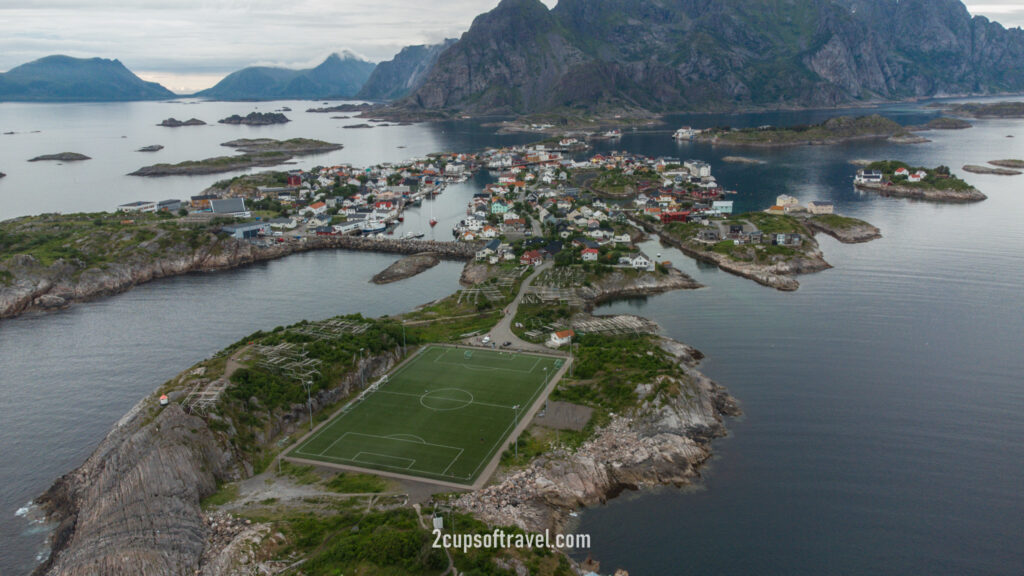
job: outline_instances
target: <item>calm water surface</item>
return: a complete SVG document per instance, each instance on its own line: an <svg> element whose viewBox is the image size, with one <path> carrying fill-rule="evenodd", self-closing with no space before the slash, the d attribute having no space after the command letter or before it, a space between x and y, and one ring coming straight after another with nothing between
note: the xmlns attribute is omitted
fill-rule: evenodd
<svg viewBox="0 0 1024 576"><path fill-rule="evenodd" d="M743 116L673 118L665 130L629 132L614 147L647 154L709 159L720 182L739 191L737 209L761 209L782 193L835 202L840 212L876 223L886 238L850 247L826 238L819 240L835 269L802 278L798 293L779 293L696 263L653 242L646 247L691 273L708 288L613 304L601 311L639 313L660 321L667 333L708 353L703 370L730 388L747 414L728 423L733 435L714 444L717 455L697 490L628 494L583 514L578 530L594 535L594 552L608 573L621 566L636 574L1024 574L1024 447L1024 355L1020 354L1024 320L1024 180L966 174L991 200L971 206L944 206L864 195L851 189L852 159L896 157L923 164L959 166L999 158L1024 158L1024 122L987 121L968 131L929 133L934 142L917 146L866 144L767 151L718 148L669 140L674 127L815 122L835 111ZM314 253L221 274L186 276L145 285L128 293L56 313L0 322L0 575L30 571L46 534L14 515L16 510L86 458L111 425L136 401L182 369L259 328L353 312L375 315L399 312L456 290L459 266L446 262L419 277L380 288L366 282L395 257L351 253ZM47 211L108 210L127 200L191 196L219 177L140 180L122 175L147 163L200 158L228 151L218 144L237 137L316 137L346 144L346 149L296 165L394 161L439 150L461 151L531 140L525 136L498 137L475 122L343 131L340 124L362 122L303 113L309 102L259 104L0 105L0 129L19 133L0 137L0 218ZM166 117L216 119L289 105L293 123L263 129L219 126L171 130L152 126ZM431 211L442 221L432 233L444 240L484 175L409 213L405 228L426 230ZM25 158L62 151L83 152L95 159L78 165L28 164ZM910 106L882 110L905 124L922 122L928 115ZM755 156L766 165L723 164L723 155ZM155 142L168 148L152 156L132 151Z"/></svg>

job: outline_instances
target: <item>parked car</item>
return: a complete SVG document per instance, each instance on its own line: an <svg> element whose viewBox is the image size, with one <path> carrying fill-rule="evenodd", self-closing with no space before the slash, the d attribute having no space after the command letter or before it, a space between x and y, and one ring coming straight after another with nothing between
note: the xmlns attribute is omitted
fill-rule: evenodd
<svg viewBox="0 0 1024 576"><path fill-rule="evenodd" d="M503 347L508 347L512 345L512 343L511 341L507 341L502 344Z"/></svg>
<svg viewBox="0 0 1024 576"><path fill-rule="evenodd" d="M488 344L489 343L491 339L490 336L486 336L482 339L482 343L484 344Z"/></svg>

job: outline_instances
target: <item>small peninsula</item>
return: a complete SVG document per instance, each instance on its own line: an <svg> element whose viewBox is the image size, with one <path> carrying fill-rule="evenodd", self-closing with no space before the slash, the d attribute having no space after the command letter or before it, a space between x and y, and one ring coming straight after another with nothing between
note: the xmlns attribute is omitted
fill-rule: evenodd
<svg viewBox="0 0 1024 576"><path fill-rule="evenodd" d="M295 157L322 153L342 149L343 145L311 139L296 138L282 141L271 139L242 139L223 143L222 146L234 148L244 153L236 156L220 156L197 161L187 161L174 164L161 163L141 168L129 174L135 176L158 177L180 175L195 175L214 174L256 167L278 165Z"/></svg>
<svg viewBox="0 0 1024 576"><path fill-rule="evenodd" d="M265 113L253 112L243 117L236 114L217 121L222 124L235 125L262 126L286 123L291 121L283 113L271 112Z"/></svg>
<svg viewBox="0 0 1024 576"><path fill-rule="evenodd" d="M858 189L872 191L884 196L909 198L940 202L961 203L984 201L988 197L966 182L952 174L947 166L941 166L931 169L920 167L913 167L903 162L890 160L870 163L863 170L859 171L853 185Z"/></svg>
<svg viewBox="0 0 1024 576"><path fill-rule="evenodd" d="M391 283L418 275L418 274L435 266L440 263L440 259L436 254L430 253L423 253L408 256L397 261L381 272L375 275L371 280L372 283L381 285Z"/></svg>
<svg viewBox="0 0 1024 576"><path fill-rule="evenodd" d="M71 152L64 152L55 154L45 155L38 156L28 160L29 162L48 161L73 162L89 160L92 158L83 154Z"/></svg>
<svg viewBox="0 0 1024 576"><path fill-rule="evenodd" d="M178 127L195 126L203 126L207 124L204 121L194 118L184 121L176 120L178 119L172 117L162 121L156 126L177 128Z"/></svg>

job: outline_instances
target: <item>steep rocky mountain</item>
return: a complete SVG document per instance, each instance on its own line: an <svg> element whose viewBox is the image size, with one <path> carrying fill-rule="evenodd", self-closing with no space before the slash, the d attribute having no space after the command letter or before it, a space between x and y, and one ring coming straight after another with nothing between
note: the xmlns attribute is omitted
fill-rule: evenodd
<svg viewBox="0 0 1024 576"><path fill-rule="evenodd" d="M400 98L421 86L427 75L436 63L441 54L457 40L447 38L443 43L432 45L419 45L404 47L392 60L379 63L356 97L360 99L373 100L390 100Z"/></svg>
<svg viewBox="0 0 1024 576"><path fill-rule="evenodd" d="M0 101L47 101L52 102L157 100L174 98L175 94L157 83L144 81L127 69L120 61L99 58L81 59L55 54L18 66L0 76Z"/></svg>
<svg viewBox="0 0 1024 576"><path fill-rule="evenodd" d="M861 101L1024 90L1024 31L1005 28L982 17L972 17L960 0L560 0L550 11L538 0L503 0L494 10L478 17L458 42L443 53L422 86L406 102L418 108L474 112L524 113L581 108L592 110L729 110L746 107L829 106Z"/></svg>
<svg viewBox="0 0 1024 576"><path fill-rule="evenodd" d="M248 67L230 74L213 87L199 92L194 96L227 100L317 99L328 98L351 98L360 90L375 68L374 64L363 60L347 52L342 55L332 54L322 63L314 68L297 70L273 67Z"/></svg>

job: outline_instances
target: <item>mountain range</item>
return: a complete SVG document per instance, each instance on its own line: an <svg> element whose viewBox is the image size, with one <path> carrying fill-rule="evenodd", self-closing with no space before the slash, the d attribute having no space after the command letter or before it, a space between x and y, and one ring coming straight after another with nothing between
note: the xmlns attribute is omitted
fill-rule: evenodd
<svg viewBox="0 0 1024 576"><path fill-rule="evenodd" d="M530 113L582 108L588 110L720 111L762 107L826 107L868 101L1024 90L1024 31L1008 29L983 17L972 17L960 0L562 0L551 10L538 0L504 0L493 10L477 17L469 30L440 56L434 68L403 104L419 109L479 113Z"/></svg>
<svg viewBox="0 0 1024 576"><path fill-rule="evenodd" d="M333 54L315 68L300 70L254 66L231 73L215 86L194 96L230 100L358 98L372 100L395 100L398 108L435 113L516 114L568 111L729 111L754 108L829 107L877 101L1024 91L1024 30L1006 28L981 16L972 17L961 0L561 0L550 10L539 0L503 0L491 11L478 16L461 38L437 44L406 47L391 60L375 65L349 53ZM163 99L175 96L160 85L140 80L118 61L50 56L0 74L0 100L98 101Z"/></svg>
<svg viewBox="0 0 1024 576"><path fill-rule="evenodd" d="M232 73L211 88L195 93L196 97L229 100L323 99L332 98L352 98L358 93L374 70L375 65L347 52L342 55L333 53L322 63L314 68L297 70L274 67L248 67Z"/></svg>
<svg viewBox="0 0 1024 576"><path fill-rule="evenodd" d="M59 55L52 55L18 66L0 75L0 101L20 101L24 102L39 101L60 102L83 101L125 101L170 99L176 96L171 91L156 83L144 81L127 69L120 61L98 58L82 59Z"/></svg>

